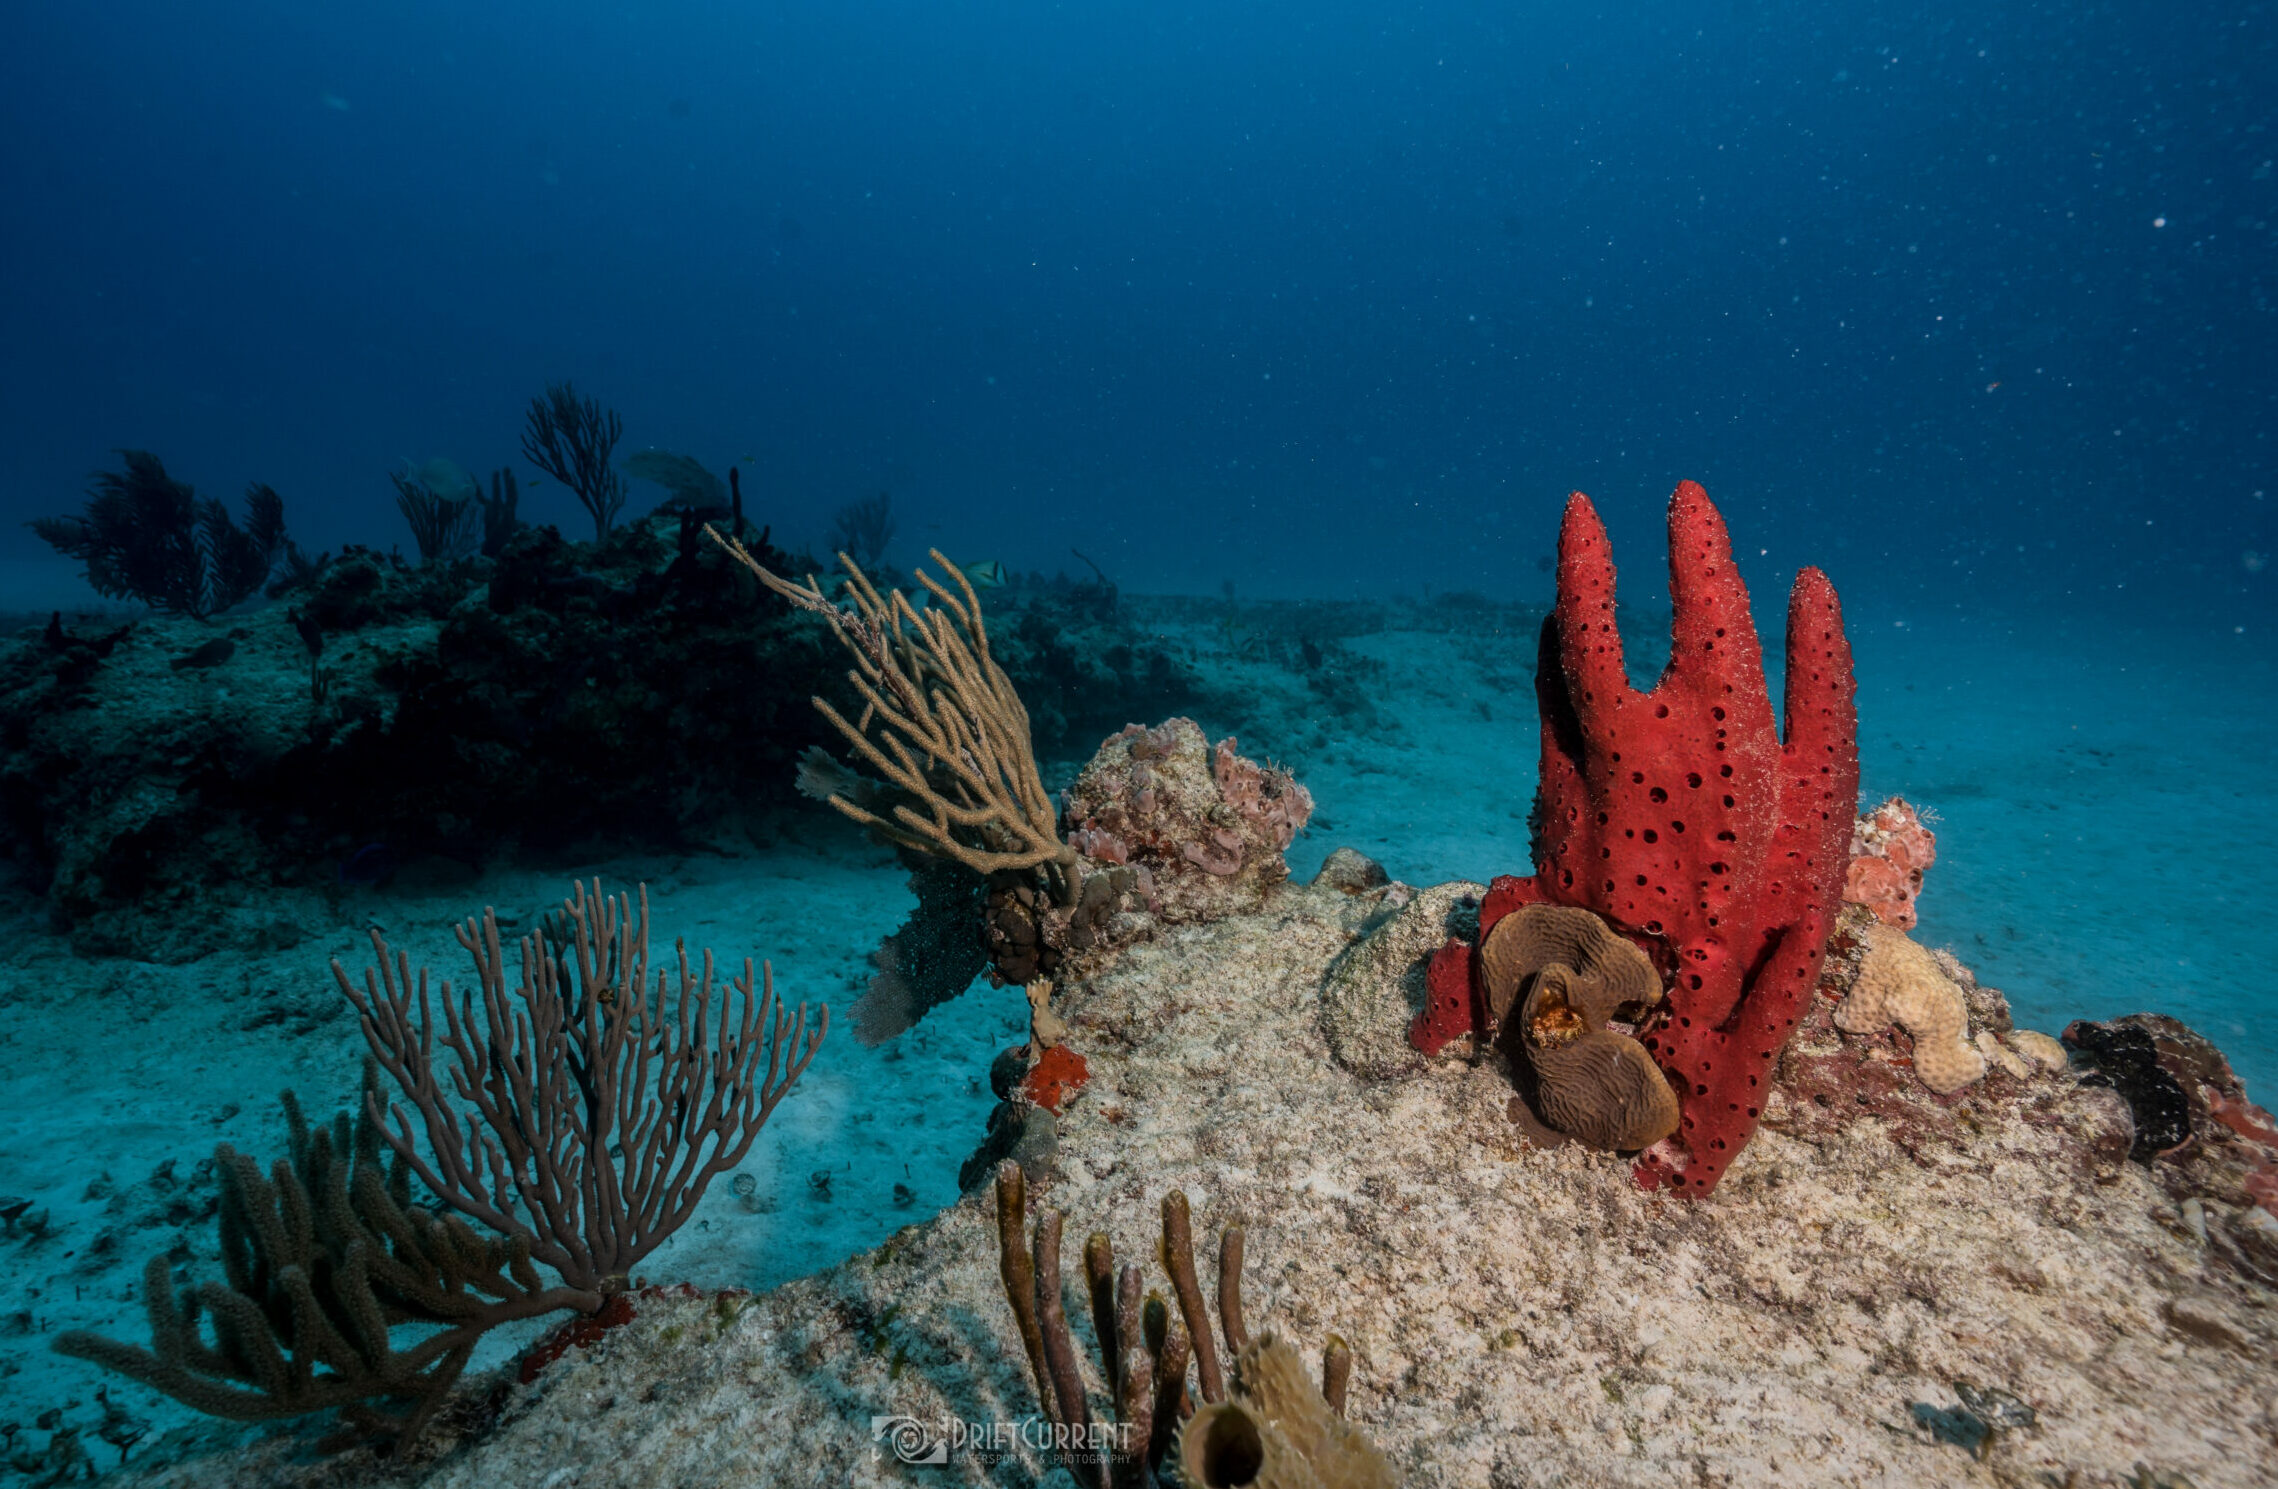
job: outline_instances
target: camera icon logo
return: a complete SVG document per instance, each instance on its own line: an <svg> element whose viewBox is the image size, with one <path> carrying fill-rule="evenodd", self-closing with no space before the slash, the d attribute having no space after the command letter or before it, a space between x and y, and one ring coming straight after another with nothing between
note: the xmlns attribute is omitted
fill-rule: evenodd
<svg viewBox="0 0 2278 1489"><path fill-rule="evenodd" d="M945 1466L949 1458L949 1443L945 1437L936 1436L925 1424L911 1417L899 1415L871 1417L872 1442L890 1449L898 1461L906 1465Z"/></svg>

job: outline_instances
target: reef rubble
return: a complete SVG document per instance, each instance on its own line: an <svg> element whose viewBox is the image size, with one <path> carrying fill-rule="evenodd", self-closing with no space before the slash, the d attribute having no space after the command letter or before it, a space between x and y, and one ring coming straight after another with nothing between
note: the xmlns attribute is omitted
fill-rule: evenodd
<svg viewBox="0 0 2278 1489"><path fill-rule="evenodd" d="M1949 1096L1922 1089L1895 1030L1851 1037L1831 1020L1851 968L1838 944L1751 1141L1706 1199L1640 1190L1628 1159L1573 1143L1539 1147L1507 1113L1513 1085L1500 1053L1347 1069L1329 1043L1402 1038L1394 1002L1421 1005L1422 918L1444 927L1468 886L1419 891L1341 866L1340 873L1275 889L1255 912L1168 930L1063 989L1061 1009L1091 1068L1028 1181L1074 1236L1104 1229L1129 1253L1170 1189L1190 1195L1197 1231L1244 1226L1249 1326L1306 1342L1308 1371L1331 1334L1353 1350L1349 1413L1410 1485L2278 1485L2278 1308L2252 1266L2278 1228L2234 1178L2270 1156L2214 1071L2189 1109L2212 1118L2178 1154L2131 1158L2135 1119L2109 1076L2082 1059L2051 1069L2038 1042ZM892 1447L892 1422L915 1421L921 1449L950 1422L1017 1425L1033 1418L1035 1386L1003 1289L992 1200L979 1188L943 1213L842 1264L760 1296L639 1294L632 1319L519 1383L501 1370L440 1417L415 1462L307 1457L305 1433L201 1429L140 1450L123 1481L159 1485L691 1485L910 1482ZM1072 1483L1016 1439L995 1455L952 1441L933 1482ZM1997 995L1960 978L1982 1031L2008 1033ZM1371 984L1367 1019L1324 1017L1340 985ZM1084 1353L1096 1354L1079 1281L1066 1310ZM2193 1052L2162 1027L2154 1056Z"/></svg>

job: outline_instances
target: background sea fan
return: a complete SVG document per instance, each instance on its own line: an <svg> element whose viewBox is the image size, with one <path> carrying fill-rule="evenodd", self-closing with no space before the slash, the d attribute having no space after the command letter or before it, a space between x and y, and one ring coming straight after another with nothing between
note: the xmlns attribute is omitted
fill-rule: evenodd
<svg viewBox="0 0 2278 1489"><path fill-rule="evenodd" d="M898 527L892 515L890 493L882 491L874 496L843 505L834 514L828 545L833 552L845 554L865 569L876 569Z"/></svg>
<svg viewBox="0 0 2278 1489"><path fill-rule="evenodd" d="M397 505L411 531L423 564L447 563L473 555L482 545L486 527L484 511L478 502L479 487L448 461L436 460L417 471L389 473L397 492Z"/></svg>
<svg viewBox="0 0 2278 1489"><path fill-rule="evenodd" d="M201 618L233 606L263 586L286 542L281 496L264 483L250 484L245 497L245 525L237 526L221 500L197 498L192 487L169 476L156 454L132 449L119 451L126 468L123 472L98 472L92 477L86 505L79 515L36 519L28 525L57 550L84 563L88 584L105 597L139 600L156 608Z"/></svg>

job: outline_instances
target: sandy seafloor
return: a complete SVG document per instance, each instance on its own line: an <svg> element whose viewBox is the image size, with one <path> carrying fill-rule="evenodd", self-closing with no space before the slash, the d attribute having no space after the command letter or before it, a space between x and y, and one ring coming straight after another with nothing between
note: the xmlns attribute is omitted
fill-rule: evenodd
<svg viewBox="0 0 2278 1489"><path fill-rule="evenodd" d="M1866 798L1901 793L1935 814L1939 857L1922 904L1921 941L1951 947L2010 998L2019 1025L2057 1032L2068 1019L2155 1009L2179 1016L2219 1042L2260 1100L2278 1094L2278 1001L2265 972L2265 910L2278 888L2266 834L2278 814L2278 665L2244 632L2103 629L2033 620L1925 621L1853 611ZM512 867L471 886L423 885L418 874L344 900L339 927L293 949L171 967L76 957L19 892L0 906L0 1196L30 1197L56 1224L49 1240L0 1239L0 1425L92 1399L99 1372L48 1353L43 1336L83 1326L144 1342L136 1284L145 1259L183 1235L210 1268L212 1223L168 1224L154 1171L171 1160L182 1175L223 1140L269 1159L283 1146L275 1092L290 1085L317 1111L331 1111L352 1087L362 1046L325 969L330 958L367 965L366 918L439 972L458 977L464 962L449 927L485 902L530 924L582 869L614 885L649 883L659 955L677 933L729 960L770 956L784 992L845 1007L867 974L866 954L909 906L902 875L886 854L820 811L765 852ZM650 1279L759 1290L832 1264L954 1201L956 1168L982 1134L987 1059L1024 1029L1019 994L980 986L895 1046L864 1051L840 1027L744 1165L758 1187L747 1201L719 1182L695 1223L648 1262ZM1344 734L1291 694L1281 730L1248 721L1241 747L1294 765L1319 803L1314 829L1289 855L1301 880L1336 846L1353 845L1415 885L1525 871L1536 752L1531 636L1469 640L1436 628L1353 638L1350 650L1385 664L1370 683L1381 724ZM1209 627L1172 637L1231 692L1262 665L1232 658ZM112 1381L112 1395L164 1430L189 1415L139 1387ZM493 1360L527 1336L503 1330L487 1347ZM1632 676L1650 676L1659 658L1632 655Z"/></svg>

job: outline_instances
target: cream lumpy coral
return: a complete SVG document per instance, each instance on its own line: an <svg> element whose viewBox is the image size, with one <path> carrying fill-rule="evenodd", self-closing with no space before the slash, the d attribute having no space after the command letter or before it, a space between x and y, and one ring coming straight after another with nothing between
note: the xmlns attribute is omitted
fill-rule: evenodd
<svg viewBox="0 0 2278 1489"><path fill-rule="evenodd" d="M1867 949L1855 984L1834 1015L1836 1026L1848 1034L1868 1034L1897 1023L1914 1039L1914 1068L1926 1088L1945 1096L1983 1077L1986 1059L1969 1041L1967 1004L1962 989L1947 977L1931 953L1900 931L1878 922L1866 928Z"/></svg>

